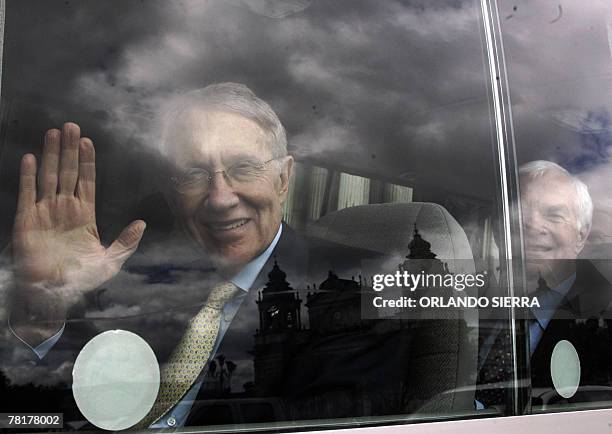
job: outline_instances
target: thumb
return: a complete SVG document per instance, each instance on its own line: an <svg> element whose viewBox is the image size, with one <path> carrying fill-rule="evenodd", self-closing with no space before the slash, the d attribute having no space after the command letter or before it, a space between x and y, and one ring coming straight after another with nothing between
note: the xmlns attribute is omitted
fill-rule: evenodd
<svg viewBox="0 0 612 434"><path fill-rule="evenodd" d="M105 253L113 260L118 261L120 265L128 259L136 250L146 227L146 223L142 220L136 220L123 229L118 237L110 246Z"/></svg>

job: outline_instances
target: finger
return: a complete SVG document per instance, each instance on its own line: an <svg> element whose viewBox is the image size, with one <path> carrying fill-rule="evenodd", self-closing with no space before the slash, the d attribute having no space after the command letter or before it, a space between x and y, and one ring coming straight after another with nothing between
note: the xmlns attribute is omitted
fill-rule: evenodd
<svg viewBox="0 0 612 434"><path fill-rule="evenodd" d="M116 262L118 266L121 266L136 250L145 230L146 226L145 222L141 220L136 220L128 225L106 251L107 256L112 260Z"/></svg>
<svg viewBox="0 0 612 434"><path fill-rule="evenodd" d="M95 149L92 141L88 138L81 138L79 144L79 164L77 190L78 197L85 201L95 204L95 179L96 175L95 170Z"/></svg>
<svg viewBox="0 0 612 434"><path fill-rule="evenodd" d="M66 195L73 195L75 191L78 175L79 146L80 130L79 126L73 123L68 122L63 125L61 139L61 152L60 161L59 184L59 193Z"/></svg>
<svg viewBox="0 0 612 434"><path fill-rule="evenodd" d="M36 204L36 159L34 155L30 154L25 154L21 160L20 173L20 177L18 197L17 212L23 212Z"/></svg>
<svg viewBox="0 0 612 434"><path fill-rule="evenodd" d="M38 179L38 191L42 199L54 197L57 193L59 159L60 153L60 142L61 132L57 129L50 129L45 134L42 158L41 162L40 173Z"/></svg>

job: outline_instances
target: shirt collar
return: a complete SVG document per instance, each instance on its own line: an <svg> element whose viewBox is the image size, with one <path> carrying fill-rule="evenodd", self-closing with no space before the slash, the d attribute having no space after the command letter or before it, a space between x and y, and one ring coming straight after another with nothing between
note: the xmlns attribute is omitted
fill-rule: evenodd
<svg viewBox="0 0 612 434"><path fill-rule="evenodd" d="M234 284L246 292L248 292L278 243L279 240L282 233L282 224L281 224L274 238L266 250L257 257L251 261L238 273L230 279L230 282Z"/></svg>

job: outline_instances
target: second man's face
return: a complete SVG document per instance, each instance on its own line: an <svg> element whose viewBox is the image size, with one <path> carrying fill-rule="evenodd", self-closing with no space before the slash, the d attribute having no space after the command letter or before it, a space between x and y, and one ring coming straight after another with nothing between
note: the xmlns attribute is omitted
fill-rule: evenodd
<svg viewBox="0 0 612 434"><path fill-rule="evenodd" d="M186 189L173 194L173 204L178 217L189 237L204 250L220 268L234 272L263 252L271 242L276 234L282 218L282 204L286 198L292 162L291 157L286 157L260 165L274 158L268 146L268 138L263 129L256 123L235 113L194 109L185 114L172 128L168 136L171 158L179 173L195 168L205 169L212 174L212 180L199 188ZM237 163L261 167L248 177L248 182L237 182L227 178L222 171L231 167L236 167Z"/></svg>
<svg viewBox="0 0 612 434"><path fill-rule="evenodd" d="M557 280L566 278L568 264L573 266L575 260L582 249L587 235L584 230L579 230L578 219L578 208L576 188L564 174L549 172L533 179L521 178L521 198L527 267L528 274L532 274L534 278L540 273L550 284L560 283Z"/></svg>

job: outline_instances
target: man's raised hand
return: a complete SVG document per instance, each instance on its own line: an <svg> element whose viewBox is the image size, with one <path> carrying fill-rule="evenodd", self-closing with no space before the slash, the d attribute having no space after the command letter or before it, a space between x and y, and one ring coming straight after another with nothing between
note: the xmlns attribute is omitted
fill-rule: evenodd
<svg viewBox="0 0 612 434"><path fill-rule="evenodd" d="M73 123L65 123L61 131L53 128L45 134L42 158L39 169L34 154L25 154L21 162L18 202L13 231L13 252L16 284L14 298L17 312L12 312L11 319L25 315L32 319L48 316L42 312L49 310L54 320L65 315L65 310L80 299L84 293L97 287L117 274L123 264L135 251L145 229L145 223L141 220L134 221L124 229L116 240L107 248L102 246L96 225L95 206L95 151L92 141L87 138L80 138L80 127Z"/></svg>

